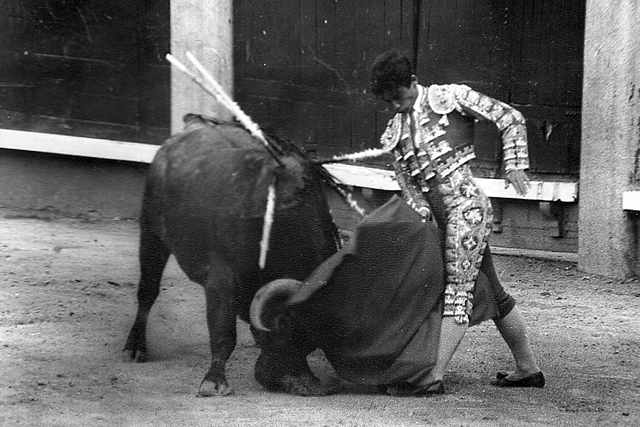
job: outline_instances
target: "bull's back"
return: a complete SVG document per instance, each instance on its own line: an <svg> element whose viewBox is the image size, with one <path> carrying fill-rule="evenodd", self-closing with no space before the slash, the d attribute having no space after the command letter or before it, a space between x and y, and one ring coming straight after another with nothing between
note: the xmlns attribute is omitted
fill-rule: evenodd
<svg viewBox="0 0 640 427"><path fill-rule="evenodd" d="M152 232L157 233L171 250L190 279L201 283L206 278L213 254L220 260L228 259L235 264L252 263L250 259L258 256L251 242L256 239L256 230L262 222L258 214L260 209L251 197L261 185L259 175L266 158L266 152L245 130L229 125L213 126L209 125L179 134L169 139L160 149L150 168L142 216L148 222Z"/></svg>

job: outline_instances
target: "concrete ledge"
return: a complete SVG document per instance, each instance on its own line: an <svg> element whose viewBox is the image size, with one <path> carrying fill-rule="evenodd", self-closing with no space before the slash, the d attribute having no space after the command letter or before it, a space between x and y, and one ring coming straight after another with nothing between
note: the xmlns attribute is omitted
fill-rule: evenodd
<svg viewBox="0 0 640 427"><path fill-rule="evenodd" d="M622 194L622 204L623 210L636 211L640 211L640 191L624 191Z"/></svg>
<svg viewBox="0 0 640 427"><path fill-rule="evenodd" d="M56 154L117 160L145 163L150 163L160 147L154 145L74 136L11 130L0 129L0 148Z"/></svg>
<svg viewBox="0 0 640 427"><path fill-rule="evenodd" d="M155 145L62 135L0 129L0 148L58 154L147 163L152 161L159 147ZM477 178L478 183L489 197L554 202L575 202L578 197L578 183L569 182L532 181L530 191L524 196L517 195L513 186L504 189L504 180L498 179ZM393 171L354 165L333 163L324 166L339 182L345 185L391 191L399 191L399 187L395 179ZM640 210L640 195L639 199L636 206L635 210Z"/></svg>
<svg viewBox="0 0 640 427"><path fill-rule="evenodd" d="M569 252L560 252L540 250L516 248L500 247L491 246L490 249L492 254L506 256L514 256L532 258L554 261L559 261L577 263L578 261L578 254Z"/></svg>
<svg viewBox="0 0 640 427"><path fill-rule="evenodd" d="M501 179L477 178L478 183L489 197L554 202L576 202L578 198L578 183L572 182L531 181L531 190L524 196L518 195L513 187L505 188L505 181ZM399 186L395 180L393 171L346 164L325 164L326 169L340 182L346 185L392 191L400 191Z"/></svg>

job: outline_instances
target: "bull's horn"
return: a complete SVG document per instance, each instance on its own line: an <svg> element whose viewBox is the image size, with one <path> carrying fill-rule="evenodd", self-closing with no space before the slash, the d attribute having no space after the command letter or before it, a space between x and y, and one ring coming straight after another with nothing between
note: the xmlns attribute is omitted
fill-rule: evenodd
<svg viewBox="0 0 640 427"><path fill-rule="evenodd" d="M283 313L287 307L286 301L302 287L303 283L293 279L277 279L261 287L255 295L250 306L250 320L252 325L257 329L265 331L270 331L277 317ZM265 325L266 322L269 326Z"/></svg>

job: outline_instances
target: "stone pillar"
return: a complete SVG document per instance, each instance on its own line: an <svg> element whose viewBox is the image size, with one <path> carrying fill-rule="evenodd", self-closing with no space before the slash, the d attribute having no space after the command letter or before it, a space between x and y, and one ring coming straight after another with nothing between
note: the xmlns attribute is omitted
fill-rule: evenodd
<svg viewBox="0 0 640 427"><path fill-rule="evenodd" d="M638 271L637 230L636 219L622 211L622 191L640 189L640 2L636 0L587 0L585 37L581 159L579 205L579 268L585 272L618 277L636 276Z"/></svg>
<svg viewBox="0 0 640 427"><path fill-rule="evenodd" d="M171 40L171 53L190 69L195 69L184 55L187 51L191 52L214 77L230 96L233 97L232 0L170 0ZM182 117L187 113L194 113L212 115L222 119L230 119L229 112L184 74L172 67L171 76L171 133L181 131L183 127Z"/></svg>

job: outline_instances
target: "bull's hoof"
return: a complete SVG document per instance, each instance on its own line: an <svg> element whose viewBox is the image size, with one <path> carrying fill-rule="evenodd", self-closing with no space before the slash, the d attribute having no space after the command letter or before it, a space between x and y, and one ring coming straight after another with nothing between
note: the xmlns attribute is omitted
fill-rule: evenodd
<svg viewBox="0 0 640 427"><path fill-rule="evenodd" d="M147 361L147 352L140 350L133 350L125 349L123 352L122 359L124 362L128 362L143 363Z"/></svg>
<svg viewBox="0 0 640 427"><path fill-rule="evenodd" d="M234 393L233 389L226 381L216 382L205 378L201 383L198 392L198 397L223 396L230 395Z"/></svg>

